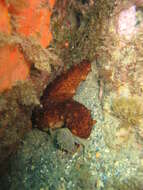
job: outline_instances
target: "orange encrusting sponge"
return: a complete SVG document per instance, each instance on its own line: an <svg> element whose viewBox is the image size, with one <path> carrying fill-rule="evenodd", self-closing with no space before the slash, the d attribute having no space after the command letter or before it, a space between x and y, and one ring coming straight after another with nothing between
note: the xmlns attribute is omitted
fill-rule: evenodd
<svg viewBox="0 0 143 190"><path fill-rule="evenodd" d="M14 27L17 33L21 34L28 37L29 36L35 37L41 44L43 47L47 47L52 38L52 36L50 30L50 23L51 11L51 7L53 7L55 0L51 1L51 0L49 1L49 5L46 5L46 0L31 0L27 3L22 3L23 7L22 5L20 9L19 6L15 1L9 4L9 11L13 17L14 21ZM51 2L51 6L50 3L50 1ZM22 1L24 0L20 0ZM17 4L17 8L16 6Z"/></svg>
<svg viewBox="0 0 143 190"><path fill-rule="evenodd" d="M2 47L0 47L0 90L1 92L5 90L10 88L16 81L21 80L25 80L29 74L29 66L27 62L25 61L24 57L17 47L15 47L11 45L5 45Z"/></svg>
<svg viewBox="0 0 143 190"><path fill-rule="evenodd" d="M29 0L31 1L23 0L0 0L0 33L11 35L13 32L16 35L27 37L32 37L36 39L40 43L42 47L47 47L52 39L52 35L50 29L50 18L52 13L52 9L55 3L55 0L48 0L48 2L45 0ZM19 50L16 44L10 45L8 42L1 46L0 47L0 93L7 89L10 89L17 81L22 80L26 80L29 75L30 65L26 61L23 54Z"/></svg>
<svg viewBox="0 0 143 190"><path fill-rule="evenodd" d="M4 2L1 0L0 3L0 32L3 32L9 34L11 33L10 18L9 17L7 8Z"/></svg>

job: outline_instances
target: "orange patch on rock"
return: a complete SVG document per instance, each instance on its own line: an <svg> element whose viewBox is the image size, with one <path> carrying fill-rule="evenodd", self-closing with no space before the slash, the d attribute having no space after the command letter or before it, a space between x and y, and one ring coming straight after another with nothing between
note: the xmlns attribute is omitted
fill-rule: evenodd
<svg viewBox="0 0 143 190"><path fill-rule="evenodd" d="M51 13L51 8L54 6L55 0L51 0L47 2L46 0L30 0L27 4L27 0L21 0L23 3L21 9L17 4L17 2L13 0L14 1L11 0L9 4L8 3L9 11L14 18L14 24L13 28L15 28L15 31L20 34L26 36L26 37L31 36L38 40L41 44L43 47L47 47L52 39L52 35L50 29L50 19L52 12ZM25 5L24 3L25 1Z"/></svg>
<svg viewBox="0 0 143 190"><path fill-rule="evenodd" d="M25 60L23 56L20 52L17 47L10 45L6 45L0 48L0 92L5 91L3 90L9 89L13 86L12 85L16 83L16 81L22 80L26 80L29 74L29 66Z"/></svg>
<svg viewBox="0 0 143 190"><path fill-rule="evenodd" d="M41 46L46 47L48 46L52 39L52 35L50 29L50 18L52 13L51 11L55 3L55 0L29 0L31 1L23 0L0 0L0 32L4 33L5 34L10 34L12 29L12 32L16 32L17 34L22 35L26 37L30 37L31 36L33 37L40 42ZM17 47L13 45L12 47L7 44L6 45L0 48L0 59L1 57L0 64L0 92L7 89L11 88L14 83L19 80L24 80L28 77L29 71L29 67L25 60L23 56L19 51Z"/></svg>
<svg viewBox="0 0 143 190"><path fill-rule="evenodd" d="M11 33L10 18L9 17L7 8L4 2L4 1L1 0L0 3L0 32L3 32L9 34Z"/></svg>

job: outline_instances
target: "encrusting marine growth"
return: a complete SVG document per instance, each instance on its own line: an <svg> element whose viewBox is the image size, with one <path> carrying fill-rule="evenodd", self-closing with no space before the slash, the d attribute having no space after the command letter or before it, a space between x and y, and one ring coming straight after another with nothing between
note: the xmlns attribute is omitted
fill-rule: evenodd
<svg viewBox="0 0 143 190"><path fill-rule="evenodd" d="M1 9L0 16L0 92L4 91L11 88L18 80L24 81L29 78L30 72L30 66L29 61L25 60L24 52L21 52L20 47L19 49L19 44L15 43L11 44L11 41L17 38L26 39L21 42L25 44L27 39L31 38L40 44L41 48L46 48L52 40L52 35L50 29L50 20L52 12L53 7L55 3L55 0L29 0L31 1L23 0L18 1L14 0L0 0L0 11ZM3 43L3 36L6 35L8 40Z"/></svg>

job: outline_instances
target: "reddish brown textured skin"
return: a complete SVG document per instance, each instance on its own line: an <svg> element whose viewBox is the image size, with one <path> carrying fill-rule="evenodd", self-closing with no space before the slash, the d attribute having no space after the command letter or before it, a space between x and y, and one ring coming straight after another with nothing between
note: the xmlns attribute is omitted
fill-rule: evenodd
<svg viewBox="0 0 143 190"><path fill-rule="evenodd" d="M42 102L44 104L46 104L47 101L62 102L72 98L75 93L77 88L81 81L85 80L87 76L87 75L91 70L91 65L89 61L84 60L79 64L75 65L65 73L58 77L48 86L43 95Z"/></svg>
<svg viewBox="0 0 143 190"><path fill-rule="evenodd" d="M87 138L89 137L94 123L96 122L92 120L92 119L90 111L83 105L71 99L65 102L61 103L54 104L56 103L49 104L43 112L39 121L39 127L44 130L47 130L47 128L52 128L50 129L59 128L65 126L76 136L80 137L81 138Z"/></svg>
<svg viewBox="0 0 143 190"><path fill-rule="evenodd" d="M60 128L55 125L59 122L63 122L64 124L64 118L65 120L64 113L64 103L58 103L52 102L54 103L49 103L42 111L40 115L39 113L38 122L38 127L44 130L46 130L48 128ZM64 125L59 126L61 127Z"/></svg>
<svg viewBox="0 0 143 190"><path fill-rule="evenodd" d="M86 61L83 61L83 62L77 65L72 67L72 68L52 82L46 89L44 93L41 101L43 105L43 109L37 114L35 114L39 117L35 120L37 120L37 124L39 128L46 131L48 127L49 128L53 129L62 127L66 127L75 135L81 138L88 138L90 135L93 125L97 121L93 121L90 111L83 105L73 100L72 98L75 93L78 86L80 82L86 79L87 75L90 71L91 70L91 66L90 62Z"/></svg>
<svg viewBox="0 0 143 190"><path fill-rule="evenodd" d="M65 120L67 129L68 127L72 133L77 136L81 138L87 138L89 137L94 123L91 116L90 110L89 110L83 105L75 101L71 100L65 104L66 115Z"/></svg>

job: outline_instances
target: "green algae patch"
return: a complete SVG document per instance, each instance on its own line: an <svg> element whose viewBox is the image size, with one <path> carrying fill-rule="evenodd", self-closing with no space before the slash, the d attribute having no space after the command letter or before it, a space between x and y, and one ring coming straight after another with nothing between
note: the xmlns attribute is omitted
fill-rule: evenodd
<svg viewBox="0 0 143 190"><path fill-rule="evenodd" d="M135 126L139 125L141 120L143 116L143 106L141 101L140 101L136 98L132 98L120 97L122 98L117 98L113 100L111 108L112 108L113 114L115 116L121 120L123 122L124 122L128 125Z"/></svg>

